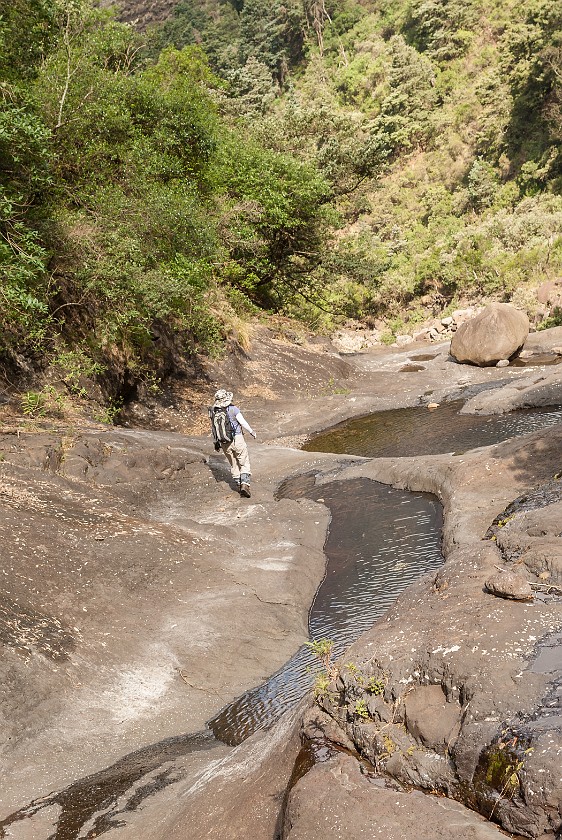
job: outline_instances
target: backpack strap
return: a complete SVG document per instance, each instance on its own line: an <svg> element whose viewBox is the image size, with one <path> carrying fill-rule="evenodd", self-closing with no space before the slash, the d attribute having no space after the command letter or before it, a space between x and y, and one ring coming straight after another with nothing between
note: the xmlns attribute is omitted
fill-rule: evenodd
<svg viewBox="0 0 562 840"><path fill-rule="evenodd" d="M218 438L213 420L214 416L214 407L208 407L208 414L210 421L211 428L213 440L214 444L218 442Z"/></svg>

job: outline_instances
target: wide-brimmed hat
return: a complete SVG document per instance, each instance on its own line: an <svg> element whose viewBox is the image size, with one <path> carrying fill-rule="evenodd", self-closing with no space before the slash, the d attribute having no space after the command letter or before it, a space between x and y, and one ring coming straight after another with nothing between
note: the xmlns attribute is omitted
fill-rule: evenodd
<svg viewBox="0 0 562 840"><path fill-rule="evenodd" d="M221 408L226 407L231 404L233 397L233 393L229 392L224 389L220 389L215 393L214 400L215 400L214 405L215 408Z"/></svg>

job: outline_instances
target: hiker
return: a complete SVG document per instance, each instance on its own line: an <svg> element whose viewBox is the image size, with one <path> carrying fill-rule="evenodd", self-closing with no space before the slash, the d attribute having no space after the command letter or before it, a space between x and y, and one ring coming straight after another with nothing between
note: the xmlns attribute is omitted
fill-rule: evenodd
<svg viewBox="0 0 562 840"><path fill-rule="evenodd" d="M220 388L215 394L213 407L209 409L209 414L215 450L219 451L221 447L229 462L232 477L239 486L239 491L242 496L251 497L250 482L251 471L248 451L244 436L244 429L256 439L256 433L244 418L239 408L232 404L233 393Z"/></svg>

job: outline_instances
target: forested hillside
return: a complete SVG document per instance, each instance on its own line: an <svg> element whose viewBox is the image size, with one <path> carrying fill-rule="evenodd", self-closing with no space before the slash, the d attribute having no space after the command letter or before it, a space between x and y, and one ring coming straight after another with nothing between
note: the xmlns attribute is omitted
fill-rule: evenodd
<svg viewBox="0 0 562 840"><path fill-rule="evenodd" d="M244 336L244 321L264 311L301 319L314 329L329 329L341 318L386 319L390 336L464 300L490 296L532 307L534 286L562 270L562 5L556 0L487 3L476 0L384 0L376 4L351 0L185 0L164 24L142 32L84 0L0 0L0 296L0 355L4 370L51 369L69 390L79 391L82 377L97 378L107 399L125 398L138 382L155 383L171 369L170 350L219 352L227 335Z"/></svg>

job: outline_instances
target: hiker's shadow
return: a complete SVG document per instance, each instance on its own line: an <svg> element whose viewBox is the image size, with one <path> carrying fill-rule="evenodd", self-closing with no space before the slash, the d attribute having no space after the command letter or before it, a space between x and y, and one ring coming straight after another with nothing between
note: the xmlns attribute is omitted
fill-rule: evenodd
<svg viewBox="0 0 562 840"><path fill-rule="evenodd" d="M218 454L209 456L207 463L213 477L216 482L226 484L232 491L239 491L239 484L231 477L229 466L222 457Z"/></svg>

